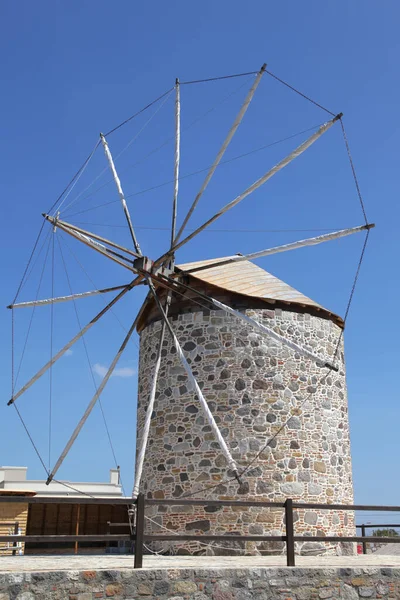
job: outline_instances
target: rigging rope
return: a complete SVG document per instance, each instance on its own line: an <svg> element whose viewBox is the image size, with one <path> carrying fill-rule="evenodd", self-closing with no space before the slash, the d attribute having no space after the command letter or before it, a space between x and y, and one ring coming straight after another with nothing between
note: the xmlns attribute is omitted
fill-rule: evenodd
<svg viewBox="0 0 400 600"><path fill-rule="evenodd" d="M16 300L17 300L25 279L28 270L32 260L38 244L45 224L45 220L43 220L43 221L38 234L35 241L27 263L20 282L13 300L12 304L15 304Z"/></svg>
<svg viewBox="0 0 400 600"><path fill-rule="evenodd" d="M17 382L24 356L31 329L34 314L36 306L34 308L31 317L18 369L17 375L14 382L14 364L15 360L14 343L14 312L12 309L12 397L14 394L15 386ZM19 418L35 452L47 475L49 474L49 470L47 469L44 461L36 445L23 417L16 404L14 402L13 404ZM50 229L40 250L35 263L36 263L47 240L48 240L48 245L41 273L36 295L36 301L39 294L44 273L50 249L50 241L51 229ZM37 246L43 228L44 222L43 223L39 233L19 287L14 302L18 297L18 295L22 287L26 273L28 269ZM53 258L54 256L54 236L53 238ZM35 265L34 264L29 275L30 275ZM58 482L63 485L67 485L62 482Z"/></svg>
<svg viewBox="0 0 400 600"><path fill-rule="evenodd" d="M21 422L36 453L46 473L48 474L48 471L43 460L39 451L32 437L22 416L16 404L14 403L13 405Z"/></svg>
<svg viewBox="0 0 400 600"><path fill-rule="evenodd" d="M64 486L65 487L85 496L92 498L96 498L96 497L88 493L78 489L71 485L59 480L53 479L53 481Z"/></svg>
<svg viewBox="0 0 400 600"><path fill-rule="evenodd" d="M200 116L196 118L188 125L182 129L182 132L188 131L192 127L223 104L242 89L247 83L247 81L242 84L232 92L217 103ZM146 155L144 157L133 164L119 170L119 173L123 173L128 169L133 169L147 160L151 156L156 153L164 147L171 141L175 140L175 136L171 136L165 140L160 145L153 149ZM108 185L114 181L110 179L95 190L86 195L82 200L83 201L99 192ZM106 169L104 169L101 173L84 191L90 187ZM105 204L111 204L117 201L113 201Z"/></svg>
<svg viewBox="0 0 400 600"><path fill-rule="evenodd" d="M232 159L221 160L216 168L220 166L228 164L274 146L299 136L303 134L319 128L322 124L308 128L292 135L275 141L231 158ZM165 186L174 182L174 180L169 180L169 181L147 189L127 195L126 198L129 198ZM184 175L179 178L179 181L202 173L207 171L214 165L210 165L205 168Z"/></svg>
<svg viewBox="0 0 400 600"><path fill-rule="evenodd" d="M322 124L319 124L296 133L292 135L275 141L229 159L224 160L219 163L218 167L228 164L284 142L319 128ZM174 183L174 180L170 180L125 196L129 198L149 192ZM68 218L118 202L118 200L113 200L68 215ZM179 178L179 182L187 178L189 178L207 171L210 169L211 165L209 166L181 176ZM87 195L83 200L95 194L112 181L112 179L90 194ZM151 153L141 160L130 167L133 168L148 158ZM174 139L170 137L167 141ZM190 127L183 129L184 131ZM162 147L161 145L158 149Z"/></svg>
<svg viewBox="0 0 400 600"><path fill-rule="evenodd" d="M38 252L32 265L21 286L20 291L20 293L29 280L38 262L44 248L50 237L50 231L48 231Z"/></svg>
<svg viewBox="0 0 400 600"><path fill-rule="evenodd" d="M82 166L77 175L73 183L60 204L58 207L56 212L59 211L66 200L71 193L73 189L86 169L89 163L96 151L100 143L100 140L98 140L95 145L92 151Z"/></svg>
<svg viewBox="0 0 400 600"><path fill-rule="evenodd" d="M247 80L245 82L227 96L226 96L216 104L210 108L204 113L198 117L197 117L188 125L182 129L182 132L188 131L192 127L223 104L242 89L247 84ZM129 169L133 169L144 162L149 158L167 145L167 144L175 139L174 135L165 140L158 146L152 150L142 158L131 165L119 170L119 173L123 173ZM99 187L85 196L82 200L83 201L93 196L108 185L113 182L113 179L109 179ZM114 200L112 202L108 202L105 204L112 204L118 201ZM92 183L98 179L97 177ZM90 184L87 189L93 184ZM102 174L105 169L103 169Z"/></svg>
<svg viewBox="0 0 400 600"><path fill-rule="evenodd" d="M72 256L79 266L89 281L95 289L100 289L95 283L85 268L71 248L66 239L62 236L63 242L69 251ZM112 307L110 311L116 319L118 323L125 333L128 331L121 321L116 313ZM139 350L139 347L135 339L133 340ZM123 226L126 227L128 226Z"/></svg>
<svg viewBox="0 0 400 600"><path fill-rule="evenodd" d="M362 211L366 225L368 222L364 204L359 185L358 180L353 162L347 137L342 118L340 118L340 122L344 140L349 160L357 192Z"/></svg>
<svg viewBox="0 0 400 600"><path fill-rule="evenodd" d="M16 302L24 282L26 274L28 270L34 255L41 235L45 224L45 220L43 220L42 224L33 246L32 250L16 293L12 305ZM49 215L51 212L77 178L79 178L81 172L85 167L87 163L91 158L94 151L92 151L82 165L75 174L61 193L54 202L47 212ZM98 140L97 145L101 142Z"/></svg>
<svg viewBox="0 0 400 600"><path fill-rule="evenodd" d="M14 308L12 308L11 319L11 397L15 396L14 395L15 386L14 382L15 360L15 354L14 350L15 340L15 325Z"/></svg>
<svg viewBox="0 0 400 600"><path fill-rule="evenodd" d="M110 135L127 123L129 122L138 116L156 103L167 95L172 91L174 90L174 86L165 92L160 96L151 102L143 108L128 118L112 129L103 135L106 137Z"/></svg>
<svg viewBox="0 0 400 600"><path fill-rule="evenodd" d="M30 334L34 316L36 307L34 307L31 315L26 336L20 360L17 372L13 385L14 389L18 380L26 350ZM48 239L48 244L44 261L36 294L35 301L38 299L42 282L45 269L46 266L50 248L50 238L49 236L51 232L49 230ZM14 353L14 344L15 340L13 338L12 343L12 353ZM14 334L14 330L12 333Z"/></svg>
<svg viewBox="0 0 400 600"><path fill-rule="evenodd" d="M35 452L48 477L49 472L39 451L19 410L15 402L13 405L22 424L33 447ZM95 496L83 491L78 489L71 485L59 480L53 479L54 482L57 483L78 493L88 497L95 498Z"/></svg>
<svg viewBox="0 0 400 600"><path fill-rule="evenodd" d="M114 447L104 411L101 399L99 396L98 400L104 424L110 447L114 460L116 467L118 467L118 462L116 456ZM92 367L86 343L84 334L81 338L92 379L95 390L97 393L97 386ZM60 238L57 238L59 246L61 258L71 295L73 294L70 280L65 261L63 252L61 247ZM73 301L74 309L79 329L82 329L75 298ZM126 494L125 489L122 480L121 475L120 477L121 485L125 496Z"/></svg>
<svg viewBox="0 0 400 600"><path fill-rule="evenodd" d="M362 263L363 261L370 233L370 231L368 228L362 249L355 276L351 290L349 298L344 317L344 326L345 326L350 309L354 294L355 290L358 280ZM343 336L343 329L342 334Z"/></svg>
<svg viewBox="0 0 400 600"><path fill-rule="evenodd" d="M134 136L122 150L114 157L114 163L130 146L139 136L156 115L159 111L164 105L171 95L172 91L170 91L168 95L166 95L165 99L137 133ZM76 203L81 196L98 180L104 173L109 171L109 167L107 164L102 170L84 190L77 195L64 209L64 212L69 209L72 205ZM97 190L99 190L106 186L114 181L114 179L110 179ZM85 198L89 197L97 191L95 191L85 197Z"/></svg>
<svg viewBox="0 0 400 600"><path fill-rule="evenodd" d="M49 475L49 470L47 469L43 459L23 418L16 404L13 405L21 422L34 449L34 450L40 461L47 475ZM53 479L54 482L64 486L83 495L93 498L96 497L84 491L78 489L71 485L59 480Z"/></svg>
<svg viewBox="0 0 400 600"><path fill-rule="evenodd" d="M181 85L188 85L207 82L235 78L246 76L257 75L259 71L254 71L252 72L247 72L238 74L228 75L210 78L197 80L188 81L180 82Z"/></svg>
<svg viewBox="0 0 400 600"><path fill-rule="evenodd" d="M195 542L206 547L219 549L237 551L244 551L244 548L232 548L219 545L219 544L203 542L199 540L195 540ZM175 530L170 529L159 523L150 517L149 518L146 514L144 518L153 523L162 529L167 531L172 534L179 536L181 534ZM157 552L152 550L146 546L146 547L151 553L159 555L163 552ZM229 538L227 535L227 542ZM173 540L169 540L170 543Z"/></svg>
<svg viewBox="0 0 400 600"><path fill-rule="evenodd" d="M286 82L275 75L267 69L266 70L265 72L278 81L296 93L316 106L320 108L329 114L335 117L336 113L332 112L306 95L295 88Z"/></svg>
<svg viewBox="0 0 400 600"><path fill-rule="evenodd" d="M53 365L51 364L49 371L49 412L48 435L48 468L50 472L51 466L51 458L52 424L52 399L53 377ZM53 357L53 340L54 318L54 304L55 303L51 302L50 315L50 361ZM52 254L51 277L51 297L54 298L54 261L55 231L53 228L52 237Z"/></svg>

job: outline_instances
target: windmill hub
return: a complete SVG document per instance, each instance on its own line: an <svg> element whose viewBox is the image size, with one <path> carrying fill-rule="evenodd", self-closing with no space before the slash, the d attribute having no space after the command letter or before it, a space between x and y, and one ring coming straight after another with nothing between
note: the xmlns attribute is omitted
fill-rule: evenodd
<svg viewBox="0 0 400 600"><path fill-rule="evenodd" d="M139 272L145 272L149 274L154 276L156 275L160 275L168 277L173 273L173 269L167 267L163 265L161 265L154 267L154 262L149 257L143 256L133 261L133 267Z"/></svg>

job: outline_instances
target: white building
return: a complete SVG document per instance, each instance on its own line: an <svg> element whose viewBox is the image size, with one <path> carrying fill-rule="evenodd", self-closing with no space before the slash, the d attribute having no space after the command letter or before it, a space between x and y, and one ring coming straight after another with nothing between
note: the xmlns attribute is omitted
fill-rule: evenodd
<svg viewBox="0 0 400 600"><path fill-rule="evenodd" d="M110 477L109 482L91 483L93 482L53 481L47 486L45 480L27 480L27 467L22 467L0 466L0 491L7 490L15 492L34 492L39 496L46 497L53 496L62 497L68 496L79 497L83 494L92 496L98 498L112 498L123 496L120 480L119 469L110 469Z"/></svg>

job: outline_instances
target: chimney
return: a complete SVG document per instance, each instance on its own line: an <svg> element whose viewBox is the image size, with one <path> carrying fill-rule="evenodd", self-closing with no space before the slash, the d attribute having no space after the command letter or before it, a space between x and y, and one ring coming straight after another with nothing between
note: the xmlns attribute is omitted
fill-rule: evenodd
<svg viewBox="0 0 400 600"><path fill-rule="evenodd" d="M27 475L27 467L19 467L5 466L0 468L0 481L5 488L6 483L18 482L22 482L26 481Z"/></svg>
<svg viewBox="0 0 400 600"><path fill-rule="evenodd" d="M119 485L120 483L120 470L118 466L116 469L110 469L110 483L114 485Z"/></svg>

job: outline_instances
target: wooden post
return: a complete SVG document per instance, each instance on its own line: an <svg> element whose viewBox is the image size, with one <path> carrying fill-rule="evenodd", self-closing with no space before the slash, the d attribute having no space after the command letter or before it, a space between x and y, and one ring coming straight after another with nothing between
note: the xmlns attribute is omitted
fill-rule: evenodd
<svg viewBox="0 0 400 600"><path fill-rule="evenodd" d="M366 529L364 524L362 524L361 527L362 537L364 538L366 535ZM363 549L363 554L366 555L367 553L367 543L363 541L362 545Z"/></svg>
<svg viewBox="0 0 400 600"><path fill-rule="evenodd" d="M55 531L56 535L59 534L59 520L61 504L57 504L56 511L56 522Z"/></svg>
<svg viewBox="0 0 400 600"><path fill-rule="evenodd" d="M111 533L111 522L109 521L107 521L107 527L106 531L107 535L110 535ZM106 550L108 551L110 544L108 540L106 543Z"/></svg>
<svg viewBox="0 0 400 600"><path fill-rule="evenodd" d="M101 506L99 503L97 506L97 516L96 533L99 534L100 534L101 515Z"/></svg>
<svg viewBox="0 0 400 600"><path fill-rule="evenodd" d="M80 504L78 504L77 507L77 514L75 531L75 535L79 535L79 529L80 511ZM75 554L78 554L78 541L76 541L75 544Z"/></svg>
<svg viewBox="0 0 400 600"><path fill-rule="evenodd" d="M135 540L135 551L134 568L142 568L143 564L143 545L144 531L145 509L145 499L144 494L139 494L137 499L136 506L137 510L136 515L136 524L134 540Z"/></svg>
<svg viewBox="0 0 400 600"><path fill-rule="evenodd" d="M287 562L287 566L295 566L295 557L294 534L294 530L293 507L293 499L286 499L285 504L286 535L286 544Z"/></svg>
<svg viewBox="0 0 400 600"><path fill-rule="evenodd" d="M71 504L71 508L69 520L69 529L70 535L73 535L73 516L74 506L75 505Z"/></svg>
<svg viewBox="0 0 400 600"><path fill-rule="evenodd" d="M43 507L42 518L41 531L41 535L44 535L45 533L46 526L47 510L47 504L44 504Z"/></svg>

